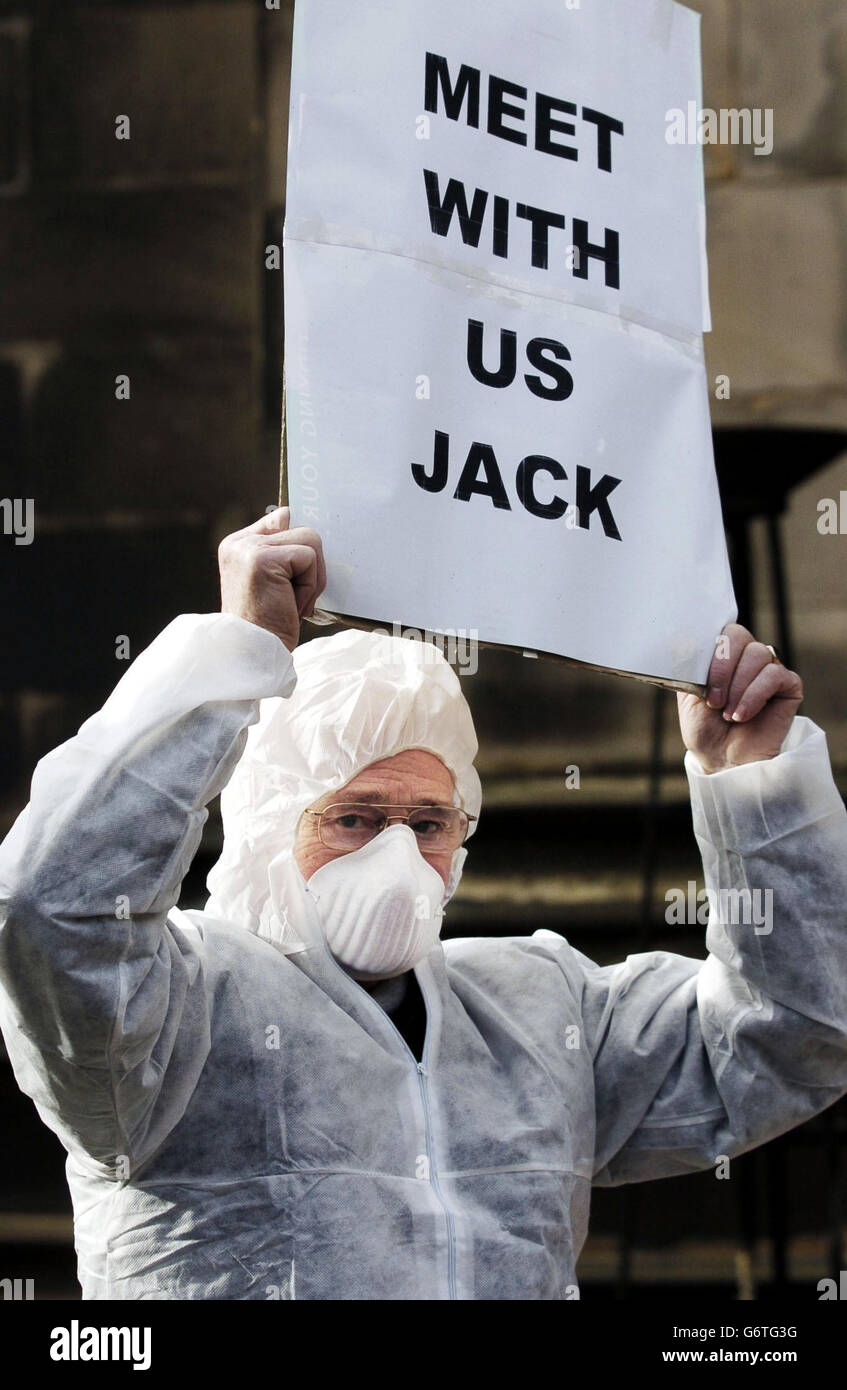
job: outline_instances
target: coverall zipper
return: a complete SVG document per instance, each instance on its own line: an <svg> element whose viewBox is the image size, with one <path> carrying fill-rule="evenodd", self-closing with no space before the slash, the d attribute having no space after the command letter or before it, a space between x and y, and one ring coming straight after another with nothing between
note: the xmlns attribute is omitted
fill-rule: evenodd
<svg viewBox="0 0 847 1390"><path fill-rule="evenodd" d="M419 1064L405 1039L388 1014L371 996L369 992L349 975L328 952L333 965L349 983L356 985L367 1000L367 1006L386 1022L395 1033L416 1070L423 1113L430 1185L443 1209L447 1232L448 1296L450 1300L456 1300L456 1244L455 1221L440 1185L437 1164L435 1157L428 1086L428 1063L431 1031L430 1026L431 1016L424 986L418 982L427 1015L427 1022L422 1060Z"/></svg>
<svg viewBox="0 0 847 1390"><path fill-rule="evenodd" d="M428 1092L428 1071L426 1065L426 1059L428 1055L428 1043L426 1041L423 1052L424 1061L416 1064L425 1119L430 1182L444 1210L446 1220L448 1237L448 1293L451 1300L456 1300L456 1252L455 1221L440 1185L432 1138L432 1132Z"/></svg>

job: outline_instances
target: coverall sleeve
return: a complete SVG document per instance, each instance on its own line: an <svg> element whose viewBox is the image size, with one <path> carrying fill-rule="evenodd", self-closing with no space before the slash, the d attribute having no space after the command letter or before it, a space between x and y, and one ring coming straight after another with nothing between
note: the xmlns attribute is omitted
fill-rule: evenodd
<svg viewBox="0 0 847 1390"><path fill-rule="evenodd" d="M707 776L690 753L686 757L695 831L703 861L709 906L705 962L660 951L635 955L615 967L600 967L584 958L583 1020L595 1067L596 1113L595 1184L607 1186L699 1170L763 1143L823 1110L847 1090L847 814L831 774L824 733L806 718L796 717L779 756Z"/></svg>
<svg viewBox="0 0 847 1390"><path fill-rule="evenodd" d="M232 614L181 615L135 660L105 704L71 739L44 757L34 772L30 801L0 848L0 1025L18 1082L71 1154L105 1175L127 1176L155 1150L182 1116L209 1052L210 1030L201 934L169 916L201 837L208 803L227 782L264 697L290 693L296 683L291 655L277 637Z"/></svg>

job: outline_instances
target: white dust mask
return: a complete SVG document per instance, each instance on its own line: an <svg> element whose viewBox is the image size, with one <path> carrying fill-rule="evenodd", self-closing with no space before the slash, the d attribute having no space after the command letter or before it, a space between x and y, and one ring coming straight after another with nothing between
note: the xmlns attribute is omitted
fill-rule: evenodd
<svg viewBox="0 0 847 1390"><path fill-rule="evenodd" d="M343 854L316 870L308 880L308 890L316 902L327 943L334 957L355 977L390 978L413 968L430 950L440 935L446 887L439 873L422 857L413 831L405 824L387 828L358 850Z"/></svg>

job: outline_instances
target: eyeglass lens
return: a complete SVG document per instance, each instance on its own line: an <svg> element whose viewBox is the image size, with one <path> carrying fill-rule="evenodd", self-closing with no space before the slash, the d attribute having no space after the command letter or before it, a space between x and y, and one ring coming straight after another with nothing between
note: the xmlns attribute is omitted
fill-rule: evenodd
<svg viewBox="0 0 847 1390"><path fill-rule="evenodd" d="M326 808L320 816L320 836L326 847L348 851L363 846L383 830L390 819L395 823L401 823L399 818L393 821L392 813L376 806L365 804L339 803ZM467 827L467 818L459 809L446 807L422 807L411 812L407 821L422 848L431 853L456 848L463 841Z"/></svg>

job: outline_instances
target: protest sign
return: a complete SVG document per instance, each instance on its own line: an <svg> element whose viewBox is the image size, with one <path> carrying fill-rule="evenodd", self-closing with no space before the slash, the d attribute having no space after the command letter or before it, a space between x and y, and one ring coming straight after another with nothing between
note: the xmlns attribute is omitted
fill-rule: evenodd
<svg viewBox="0 0 847 1390"><path fill-rule="evenodd" d="M285 239L287 483L294 523L315 526L323 536L329 567L322 609L349 619L410 624L431 632L476 632L480 641L550 654L683 686L704 684L717 634L735 614L713 461L702 335L708 324L702 147L668 140L669 114L700 96L699 16L670 0L426 0L299 0L296 5Z"/></svg>

